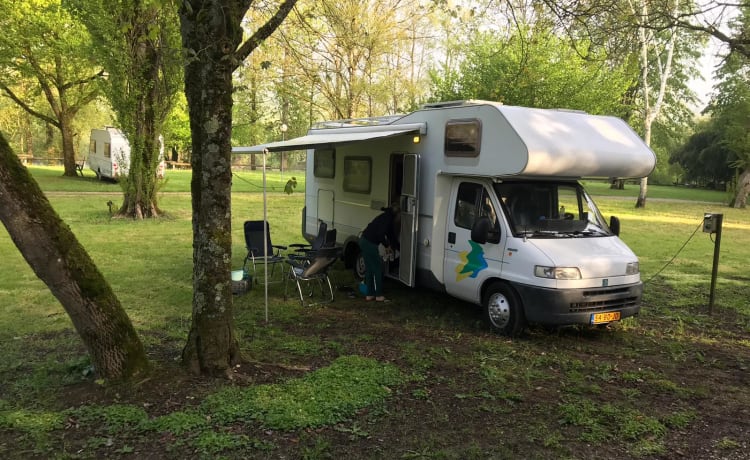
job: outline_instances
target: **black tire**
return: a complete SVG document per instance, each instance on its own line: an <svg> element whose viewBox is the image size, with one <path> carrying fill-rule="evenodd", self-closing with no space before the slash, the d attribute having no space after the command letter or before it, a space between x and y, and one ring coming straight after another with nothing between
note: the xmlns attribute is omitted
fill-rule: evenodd
<svg viewBox="0 0 750 460"><path fill-rule="evenodd" d="M355 276L359 280L363 280L365 277L366 267L363 256L361 251L357 251L353 259L354 263L353 264L353 272Z"/></svg>
<svg viewBox="0 0 750 460"><path fill-rule="evenodd" d="M483 305L485 318L494 332L507 336L515 337L521 334L526 326L526 322L522 304L516 292L504 282L496 282L489 286L484 295L483 300Z"/></svg>

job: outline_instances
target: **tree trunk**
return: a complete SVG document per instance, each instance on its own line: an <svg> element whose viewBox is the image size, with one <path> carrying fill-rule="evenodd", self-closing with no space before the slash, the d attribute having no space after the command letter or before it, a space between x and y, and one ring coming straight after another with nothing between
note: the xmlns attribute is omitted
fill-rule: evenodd
<svg viewBox="0 0 750 460"><path fill-rule="evenodd" d="M191 179L193 239L193 309L191 329L183 353L183 363L191 372L212 375L224 375L239 359L239 347L233 329L233 311L231 285L231 177L232 73L234 66L233 54L243 37L240 22L246 11L235 2L206 2L195 1L183 3L180 9L181 33L184 46L190 57L185 67L185 92L188 104L193 149L191 159L192 175Z"/></svg>
<svg viewBox="0 0 750 460"><path fill-rule="evenodd" d="M612 178L611 181L610 189L623 190L624 190L625 179Z"/></svg>
<svg viewBox="0 0 750 460"><path fill-rule="evenodd" d="M63 112L60 117L60 129L62 140L62 147L64 171L63 176L76 177L77 175L74 141L74 135L72 119L73 119L72 115Z"/></svg>
<svg viewBox="0 0 750 460"><path fill-rule="evenodd" d="M642 208L646 207L647 194L648 182L648 177L643 177L640 181L640 188L638 197L635 206L637 208Z"/></svg>
<svg viewBox="0 0 750 460"><path fill-rule="evenodd" d="M740 175L737 182L737 192L734 201L734 208L746 208L748 194L750 194L750 168L746 168Z"/></svg>
<svg viewBox="0 0 750 460"><path fill-rule="evenodd" d="M33 158L33 139L31 117L27 112L23 112L21 123L22 139L22 149L21 153L29 156Z"/></svg>
<svg viewBox="0 0 750 460"><path fill-rule="evenodd" d="M164 74L170 70L166 63L170 59L163 48L168 42L167 32L159 32L159 24L165 12L160 10L153 5L139 4L134 11L127 13L133 15L129 21L131 33L127 41L126 60L131 63L126 82L119 82L128 91L117 106L120 121L127 135L131 150L128 176L124 180L124 192L123 203L117 215L139 219L158 217L161 213L157 203L157 190L158 186L157 169L160 162L160 152L163 147L159 141L159 134L167 112L165 108L170 106L173 93Z"/></svg>
<svg viewBox="0 0 750 460"><path fill-rule="evenodd" d="M117 380L129 379L148 370L148 362L143 346L119 301L85 250L77 240L69 228L58 216L36 183L13 153L2 135L0 136L0 217L14 242L38 277L45 283L67 312L86 347L98 375L103 378Z"/></svg>

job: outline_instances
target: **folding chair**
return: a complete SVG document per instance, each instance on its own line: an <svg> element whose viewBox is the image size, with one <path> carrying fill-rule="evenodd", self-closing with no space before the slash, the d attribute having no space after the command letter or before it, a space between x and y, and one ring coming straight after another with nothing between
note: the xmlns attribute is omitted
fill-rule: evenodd
<svg viewBox="0 0 750 460"><path fill-rule="evenodd" d="M243 266L243 270L246 269L248 262L252 262L254 278L259 283L257 272L258 265L263 266L267 262L270 269L270 278L273 279L273 275L277 264L283 264L284 258L280 252L287 249L287 246L273 245L271 241L270 227L267 221L244 221L244 233L246 245L248 251ZM264 227L265 229L265 241L264 238ZM280 279L273 282L280 282ZM281 273L284 273L282 268Z"/></svg>
<svg viewBox="0 0 750 460"><path fill-rule="evenodd" d="M299 296L302 307L330 303L334 301L334 293L330 277L328 273L333 264L340 258L341 249L333 247L330 248L320 248L311 259L307 259L292 257L288 258L286 262L290 267L288 276L285 280L285 299L288 298L287 292L288 282L294 282ZM311 301L315 294L315 283L320 289L320 294L321 298L318 302L312 301L306 303L306 297L309 297ZM306 283L308 286L307 296L303 293L302 283Z"/></svg>
<svg viewBox="0 0 750 460"><path fill-rule="evenodd" d="M314 240L310 243L296 243L288 245L289 249L297 252L301 252L311 250L316 250L323 246L326 238L327 226L326 222L320 221L318 232Z"/></svg>
<svg viewBox="0 0 750 460"><path fill-rule="evenodd" d="M307 248L302 247L297 249L295 253L288 254L288 258L296 259L304 261L308 261L314 257L318 250L325 248L335 248L337 231L335 228L330 230L325 230L323 238L319 240L318 238Z"/></svg>

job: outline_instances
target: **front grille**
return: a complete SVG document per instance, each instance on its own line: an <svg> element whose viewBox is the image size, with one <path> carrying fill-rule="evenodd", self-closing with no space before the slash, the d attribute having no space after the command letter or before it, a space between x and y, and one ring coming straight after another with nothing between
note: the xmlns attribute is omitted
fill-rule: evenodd
<svg viewBox="0 0 750 460"><path fill-rule="evenodd" d="M633 296L630 287L616 287L614 288L602 288L587 290L582 293L584 298L589 300L571 303L569 309L570 313L604 311L638 306L638 296Z"/></svg>
<svg viewBox="0 0 750 460"><path fill-rule="evenodd" d="M625 298L608 299L596 301L571 303L570 305L569 312L573 313L582 312L587 312L606 311L616 309L632 307L637 306L638 302L638 297L627 297Z"/></svg>
<svg viewBox="0 0 750 460"><path fill-rule="evenodd" d="M606 295L609 296L621 294L626 294L630 292L630 287L619 287L617 288L604 288L593 290L589 290L583 291L583 296L585 297Z"/></svg>

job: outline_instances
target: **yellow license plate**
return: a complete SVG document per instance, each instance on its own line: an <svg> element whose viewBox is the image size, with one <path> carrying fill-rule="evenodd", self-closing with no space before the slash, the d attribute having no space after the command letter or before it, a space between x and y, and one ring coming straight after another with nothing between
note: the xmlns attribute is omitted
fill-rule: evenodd
<svg viewBox="0 0 750 460"><path fill-rule="evenodd" d="M592 314L590 320L590 324L598 324L607 323L620 320L621 314L618 310L614 312L609 312Z"/></svg>

